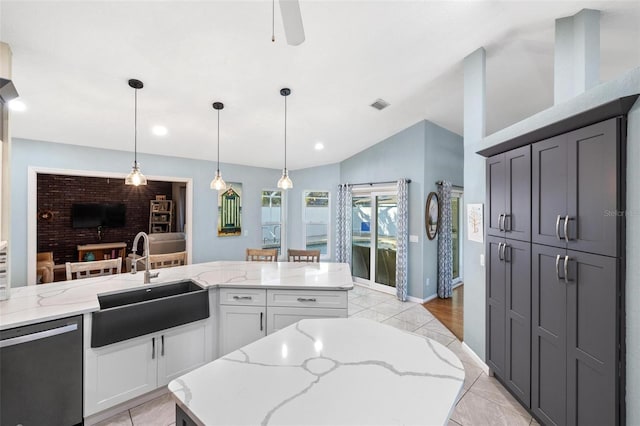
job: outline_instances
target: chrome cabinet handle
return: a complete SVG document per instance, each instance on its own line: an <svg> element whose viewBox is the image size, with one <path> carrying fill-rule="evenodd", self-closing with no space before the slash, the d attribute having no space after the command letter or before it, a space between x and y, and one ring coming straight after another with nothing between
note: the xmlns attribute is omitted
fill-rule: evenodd
<svg viewBox="0 0 640 426"><path fill-rule="evenodd" d="M511 247L506 244L507 243L503 243L503 261L507 262L505 263L509 263L509 262L506 255L506 248L509 247Z"/></svg>
<svg viewBox="0 0 640 426"><path fill-rule="evenodd" d="M315 298L307 298L299 297L298 296L297 301L302 302L315 302L318 300Z"/></svg>
<svg viewBox="0 0 640 426"><path fill-rule="evenodd" d="M155 359L155 338L156 337L152 338L152 359Z"/></svg>
<svg viewBox="0 0 640 426"><path fill-rule="evenodd" d="M510 231L511 231L511 226L507 230L507 218L511 219L511 215L505 213L503 216L503 229L505 232ZM511 225L511 222L510 220L509 223Z"/></svg>
<svg viewBox="0 0 640 426"><path fill-rule="evenodd" d="M560 280L564 278L560 276L560 271L559 267L561 256L562 255L557 255L556 258L555 266L556 268L557 279Z"/></svg>
<svg viewBox="0 0 640 426"><path fill-rule="evenodd" d="M560 235L559 226L560 228L560 221L562 220L562 216L561 215L557 215L556 224L555 226L556 236L558 240L562 240L562 238Z"/></svg>
<svg viewBox="0 0 640 426"><path fill-rule="evenodd" d="M164 356L165 354L165 350L164 335L162 335L161 338L161 356Z"/></svg>
<svg viewBox="0 0 640 426"><path fill-rule="evenodd" d="M500 214L498 223L499 231L504 231L503 226L503 224L504 214Z"/></svg>
<svg viewBox="0 0 640 426"><path fill-rule="evenodd" d="M571 259L572 260L569 256L565 256L564 259L564 280L567 285L570 281L573 281L568 278L568 263Z"/></svg>
<svg viewBox="0 0 640 426"><path fill-rule="evenodd" d="M234 295L233 298L235 300L252 300L252 296L240 296Z"/></svg>
<svg viewBox="0 0 640 426"><path fill-rule="evenodd" d="M263 331L263 317L264 313L262 312L260 312L260 331Z"/></svg>
<svg viewBox="0 0 640 426"><path fill-rule="evenodd" d="M502 246L503 242L499 243L498 248L498 256L499 260L503 260L502 257Z"/></svg>
<svg viewBox="0 0 640 426"><path fill-rule="evenodd" d="M568 243L570 239L568 233L568 225L570 220L574 220L574 218L572 218L568 215L566 215L564 219L564 238L567 243Z"/></svg>

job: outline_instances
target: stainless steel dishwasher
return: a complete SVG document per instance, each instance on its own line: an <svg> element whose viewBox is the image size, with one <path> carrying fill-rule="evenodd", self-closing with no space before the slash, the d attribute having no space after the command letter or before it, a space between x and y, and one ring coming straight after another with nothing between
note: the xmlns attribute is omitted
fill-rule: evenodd
<svg viewBox="0 0 640 426"><path fill-rule="evenodd" d="M83 424L83 327L82 316L77 316L0 331L0 424L4 426L58 425L67 426Z"/></svg>

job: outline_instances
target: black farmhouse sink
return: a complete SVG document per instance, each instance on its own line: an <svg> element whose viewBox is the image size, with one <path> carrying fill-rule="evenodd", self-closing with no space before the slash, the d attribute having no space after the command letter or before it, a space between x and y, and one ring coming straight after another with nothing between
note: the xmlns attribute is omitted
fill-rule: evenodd
<svg viewBox="0 0 640 426"><path fill-rule="evenodd" d="M99 347L177 326L209 317L209 304L208 291L199 286L191 280L169 284L149 287L98 296L100 310L92 313L92 324L91 347Z"/></svg>

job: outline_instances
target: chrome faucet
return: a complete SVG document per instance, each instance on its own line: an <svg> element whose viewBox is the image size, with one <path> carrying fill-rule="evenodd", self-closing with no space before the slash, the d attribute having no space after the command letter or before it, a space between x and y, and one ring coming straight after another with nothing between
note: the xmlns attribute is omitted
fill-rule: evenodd
<svg viewBox="0 0 640 426"><path fill-rule="evenodd" d="M132 263L131 273L136 275L137 271L137 262L145 260L144 284L149 284L152 278L155 278L159 276L159 272L152 273L150 272L149 251L149 239L148 235L144 232L139 232L135 237L133 243L132 251L134 256ZM138 243L141 236L143 238L144 250L142 257L136 257L136 254Z"/></svg>

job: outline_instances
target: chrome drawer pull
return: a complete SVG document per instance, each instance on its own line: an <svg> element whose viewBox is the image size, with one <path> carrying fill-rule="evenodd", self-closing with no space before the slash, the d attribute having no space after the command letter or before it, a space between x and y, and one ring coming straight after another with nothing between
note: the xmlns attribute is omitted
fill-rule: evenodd
<svg viewBox="0 0 640 426"><path fill-rule="evenodd" d="M571 218L568 214L564 219L564 237L566 242L568 243L570 239L568 235L568 225L570 220L574 220L574 218Z"/></svg>
<svg viewBox="0 0 640 426"><path fill-rule="evenodd" d="M500 214L499 217L498 228L499 226L499 231L504 231L503 226L503 224L504 214Z"/></svg>
<svg viewBox="0 0 640 426"><path fill-rule="evenodd" d="M556 264L555 262L557 278L559 281L564 278L560 276L560 270L559 265L561 257L561 255L557 255L556 258Z"/></svg>
<svg viewBox="0 0 640 426"><path fill-rule="evenodd" d="M298 296L297 301L302 302L315 302L318 300L315 298L307 298L299 297Z"/></svg>
<svg viewBox="0 0 640 426"><path fill-rule="evenodd" d="M562 216L561 215L557 215L556 225L555 226L556 236L558 240L562 240L559 229L560 225L560 221L562 218Z"/></svg>
<svg viewBox="0 0 640 426"><path fill-rule="evenodd" d="M511 219L511 215L509 214L504 214L503 223L503 230L506 232L510 232L511 230L511 220L509 220L509 229L507 229L507 218Z"/></svg>
<svg viewBox="0 0 640 426"><path fill-rule="evenodd" d="M569 256L565 256L564 259L564 275L565 273L564 280L567 285L571 280L568 277L568 263L571 259L572 260Z"/></svg>
<svg viewBox="0 0 640 426"><path fill-rule="evenodd" d="M233 298L235 300L252 300L252 296L240 296L234 295Z"/></svg>

